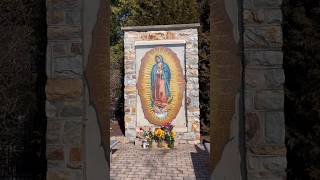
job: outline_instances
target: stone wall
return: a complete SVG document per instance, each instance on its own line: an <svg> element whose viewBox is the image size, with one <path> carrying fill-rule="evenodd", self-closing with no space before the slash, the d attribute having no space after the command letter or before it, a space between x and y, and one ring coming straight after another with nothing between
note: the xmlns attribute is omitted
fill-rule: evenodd
<svg viewBox="0 0 320 180"><path fill-rule="evenodd" d="M211 23L212 60L211 65L211 96L213 100L211 104L211 118L212 129L211 133L212 145L213 173L212 178L219 179L285 179L286 160L284 112L284 97L283 84L285 79L282 67L282 34L281 30L282 16L280 7L281 0L270 1L266 0L244 0L240 7L237 3L226 0L214 0L211 5L212 18ZM238 12L242 12L243 18L240 22ZM235 172L231 175L227 172Z"/></svg>
<svg viewBox="0 0 320 180"><path fill-rule="evenodd" d="M124 91L125 107L125 123L126 135L130 141L134 142L136 137L136 132L140 127L136 126L137 112L136 114L137 92L136 85L137 81L136 76L136 70L135 41L167 40L186 40L185 56L186 60L186 94L187 123L188 127L186 133L178 133L176 139L178 139L180 143L200 143L200 125L199 92L198 69L198 35L196 27L199 25L192 25L187 28L179 29L179 25L159 26L131 27L126 27L122 29L125 31L124 37L125 61L124 59L125 69L125 81L124 83L125 87Z"/></svg>
<svg viewBox="0 0 320 180"><path fill-rule="evenodd" d="M48 26L47 33L48 40L47 51L47 76L48 78L46 88L47 102L46 100L47 124L47 157L48 165L47 180L66 179L72 179L77 180L82 179L83 173L83 147L82 143L83 137L83 101L84 95L83 86L84 82L83 77L83 62L81 12L82 7L81 0L62 1L56 0L47 0L47 22Z"/></svg>
<svg viewBox="0 0 320 180"><path fill-rule="evenodd" d="M109 22L108 18L110 12L106 7L106 1L94 0L73 0L69 1L55 0L47 0L47 21L48 27L47 64L46 107L46 113L48 118L47 129L47 163L48 167L47 176L47 180L55 180L59 179L70 180L93 179L106 179L108 173L109 149L109 126L108 111L109 97L107 92L109 88L108 73L108 63L107 58L111 54L107 51L109 36L105 28ZM90 23L82 23L86 21L90 21ZM107 78L99 78L102 76ZM99 167L95 167L98 163Z"/></svg>
<svg viewBox="0 0 320 180"><path fill-rule="evenodd" d="M282 47L283 43L281 24L282 23L281 0L245 0L243 6L243 14L244 32L243 36L244 44L245 86L245 106L246 128L247 167L248 179L257 179L261 178L278 179L285 179L286 175L286 152L285 143L284 94L283 84L285 79L282 67L283 59Z"/></svg>

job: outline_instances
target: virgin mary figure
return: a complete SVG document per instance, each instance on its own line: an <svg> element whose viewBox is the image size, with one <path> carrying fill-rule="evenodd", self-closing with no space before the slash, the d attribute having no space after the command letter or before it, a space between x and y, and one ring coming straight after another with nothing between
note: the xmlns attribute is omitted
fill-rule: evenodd
<svg viewBox="0 0 320 180"><path fill-rule="evenodd" d="M151 90L152 94L151 99L151 106L153 110L158 118L165 118L167 115L168 107L168 103L170 103L171 99L170 86L171 74L169 66L165 63L162 56L160 55L156 55L155 58L155 63L152 68L151 75Z"/></svg>

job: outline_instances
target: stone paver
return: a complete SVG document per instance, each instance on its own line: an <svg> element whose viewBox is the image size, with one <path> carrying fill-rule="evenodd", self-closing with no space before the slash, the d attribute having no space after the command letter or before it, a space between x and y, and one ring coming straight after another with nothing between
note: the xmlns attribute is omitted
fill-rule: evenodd
<svg viewBox="0 0 320 180"><path fill-rule="evenodd" d="M168 179L179 180L202 180L209 179L208 171L209 159L209 155L202 145L179 144L173 150L159 149L145 150L138 146L135 146L130 143L119 143L115 148L116 150L112 156L112 160L110 174L112 180L151 179L149 180L159 179L163 180Z"/></svg>

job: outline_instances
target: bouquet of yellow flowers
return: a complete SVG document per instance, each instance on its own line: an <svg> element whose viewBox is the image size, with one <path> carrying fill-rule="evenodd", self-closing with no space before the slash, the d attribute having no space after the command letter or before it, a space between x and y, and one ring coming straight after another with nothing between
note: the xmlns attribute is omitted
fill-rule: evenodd
<svg viewBox="0 0 320 180"><path fill-rule="evenodd" d="M173 148L174 146L175 139L176 135L176 132L172 130L174 126L169 123L165 125L155 129L153 132L150 127L148 131L147 131L141 128L140 129L142 132L143 130L143 138L148 142L149 148L151 148L153 143L153 140L157 142L159 147L163 147L163 141L167 144L169 148Z"/></svg>
<svg viewBox="0 0 320 180"><path fill-rule="evenodd" d="M167 124L161 127L162 133L162 137L166 142L167 143L169 148L173 148L174 146L175 139L176 135L176 133L177 132L173 131L174 126L170 123Z"/></svg>
<svg viewBox="0 0 320 180"><path fill-rule="evenodd" d="M164 140L165 132L160 128L156 128L154 134L155 140L159 143L163 141Z"/></svg>

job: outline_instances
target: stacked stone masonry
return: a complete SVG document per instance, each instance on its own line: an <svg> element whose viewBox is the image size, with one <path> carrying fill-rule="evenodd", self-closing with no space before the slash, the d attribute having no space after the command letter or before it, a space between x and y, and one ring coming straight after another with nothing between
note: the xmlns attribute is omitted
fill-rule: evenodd
<svg viewBox="0 0 320 180"><path fill-rule="evenodd" d="M47 124L47 156L48 164L47 179L50 180L62 179L79 180L83 178L83 158L82 153L83 149L82 145L83 135L83 77L83 63L81 23L81 0L62 1L58 0L47 0L47 21L48 27L47 34L48 38L47 53L47 76L48 78L46 88L47 101L46 102L46 109L48 121Z"/></svg>
<svg viewBox="0 0 320 180"><path fill-rule="evenodd" d="M285 179L286 175L286 150L284 142L285 134L284 109L284 93L283 84L285 80L282 65L283 56L282 49L282 35L281 22L282 24L281 0L244 0L243 9L244 36L245 86L245 106L246 128L247 163L248 179Z"/></svg>

